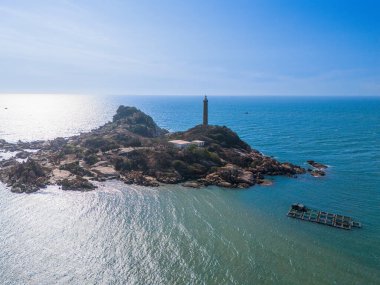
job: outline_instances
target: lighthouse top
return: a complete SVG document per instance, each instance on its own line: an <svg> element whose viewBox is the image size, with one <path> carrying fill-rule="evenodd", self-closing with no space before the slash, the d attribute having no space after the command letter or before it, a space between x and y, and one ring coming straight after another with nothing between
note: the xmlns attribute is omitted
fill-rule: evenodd
<svg viewBox="0 0 380 285"><path fill-rule="evenodd" d="M203 101L203 125L206 126L208 125L208 100L206 94Z"/></svg>

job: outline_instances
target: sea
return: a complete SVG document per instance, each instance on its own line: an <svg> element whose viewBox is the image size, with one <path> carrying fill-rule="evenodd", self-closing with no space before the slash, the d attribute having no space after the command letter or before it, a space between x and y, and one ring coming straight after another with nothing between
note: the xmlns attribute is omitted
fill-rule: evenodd
<svg viewBox="0 0 380 285"><path fill-rule="evenodd" d="M0 184L0 284L255 284L380 284L380 97L327 97L209 96L209 123L217 125L224 125L232 129L255 149L284 162L288 161L307 168L306 160L314 160L329 166L325 177L315 178L309 175L301 175L296 178L280 177L268 177L274 182L272 186L256 186L243 190L210 187L192 190L175 184L153 188L127 185L116 181L100 183L95 191L83 193L59 190L55 185L31 194L13 194L4 184ZM172 131L186 130L202 122L203 96L97 96L24 94L24 95L0 95L0 138L12 142L66 137L89 131L111 120L119 104L135 106L153 117L159 126ZM350 216L362 223L362 229L344 230L288 218L286 214L291 204L296 202L325 211ZM7 157L10 153L0 152L0 156Z"/></svg>

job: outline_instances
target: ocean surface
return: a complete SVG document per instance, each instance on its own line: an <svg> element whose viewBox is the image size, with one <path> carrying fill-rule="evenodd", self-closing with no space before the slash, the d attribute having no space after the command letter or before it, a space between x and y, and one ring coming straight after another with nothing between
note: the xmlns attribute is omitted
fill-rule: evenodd
<svg viewBox="0 0 380 285"><path fill-rule="evenodd" d="M129 186L119 182L100 183L98 189L89 193L65 192L53 186L32 194L14 194L0 183L0 284L285 284L380 284L380 98L298 97L211 97L209 99L209 120L211 124L226 125L235 131L254 148L281 161L288 161L307 167L304 161L311 159L329 165L326 178L314 178L306 174L297 178L275 177L273 187L256 186L246 190L230 190L213 187L201 189L190 189L177 185L152 188ZM109 96L105 97L46 95L4 96L0 97L0 138L8 141L50 139L60 136L64 137L88 131L112 119L118 105L134 105L152 116L159 125L172 131L184 130L200 123L202 119L202 97L148 96ZM364 228L347 231L286 218L287 210L292 202L301 202L309 206L351 216L362 222Z"/></svg>

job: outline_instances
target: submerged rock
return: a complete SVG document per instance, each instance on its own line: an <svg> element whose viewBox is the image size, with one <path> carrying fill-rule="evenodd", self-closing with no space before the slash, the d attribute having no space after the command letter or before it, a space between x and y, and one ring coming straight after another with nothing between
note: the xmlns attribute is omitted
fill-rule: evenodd
<svg viewBox="0 0 380 285"><path fill-rule="evenodd" d="M258 183L259 185L264 186L269 186L273 185L273 181L268 179L261 179L263 180L259 180Z"/></svg>
<svg viewBox="0 0 380 285"><path fill-rule="evenodd" d="M329 167L325 165L314 161L315 160L308 160L307 163L313 167L319 169L325 169Z"/></svg>
<svg viewBox="0 0 380 285"><path fill-rule="evenodd" d="M310 173L313 177L320 177L325 176L325 172L322 170L314 169L316 170L311 170Z"/></svg>
<svg viewBox="0 0 380 285"><path fill-rule="evenodd" d="M306 162L314 168L315 169L308 169L308 172L314 177L321 177L326 175L325 169L329 167L325 165L314 161L315 160L309 160Z"/></svg>
<svg viewBox="0 0 380 285"><path fill-rule="evenodd" d="M190 181L183 183L182 186L192 188L200 188L201 186L201 184L195 181Z"/></svg>

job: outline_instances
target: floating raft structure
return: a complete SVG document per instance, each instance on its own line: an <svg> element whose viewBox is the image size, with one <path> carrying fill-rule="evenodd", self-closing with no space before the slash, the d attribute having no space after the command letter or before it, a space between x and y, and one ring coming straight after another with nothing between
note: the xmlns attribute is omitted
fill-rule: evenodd
<svg viewBox="0 0 380 285"><path fill-rule="evenodd" d="M350 230L354 227L361 228L362 226L360 222L354 221L351 217L330 213L313 209L306 207L302 204L293 204L286 216L293 218L302 220L321 224L330 226L341 229Z"/></svg>

